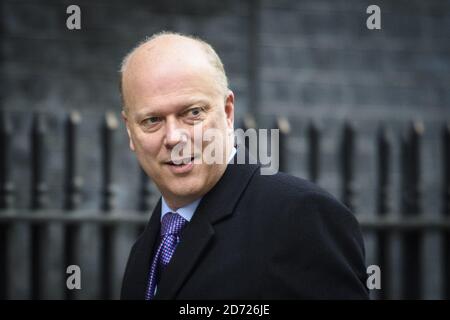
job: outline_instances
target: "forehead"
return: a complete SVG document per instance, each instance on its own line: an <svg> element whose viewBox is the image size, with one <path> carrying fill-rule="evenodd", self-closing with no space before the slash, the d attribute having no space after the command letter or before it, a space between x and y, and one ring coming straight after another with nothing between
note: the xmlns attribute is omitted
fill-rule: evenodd
<svg viewBox="0 0 450 320"><path fill-rule="evenodd" d="M179 69L177 70L172 70L156 75L155 74L140 76L130 80L126 95L128 109L132 112L145 112L150 111L159 113L176 111L180 108L193 104L203 102L210 103L219 97L219 91L217 85L213 76L207 72L203 72L200 70L185 70Z"/></svg>
<svg viewBox="0 0 450 320"><path fill-rule="evenodd" d="M160 52L152 52L153 49L137 52L135 56L131 57L129 64L123 75L123 90L128 110L152 105L156 107L162 105L172 102L177 103L175 100L185 100L210 99L216 96L221 91L216 72L203 55L198 49L182 51L180 48L168 51L165 56Z"/></svg>

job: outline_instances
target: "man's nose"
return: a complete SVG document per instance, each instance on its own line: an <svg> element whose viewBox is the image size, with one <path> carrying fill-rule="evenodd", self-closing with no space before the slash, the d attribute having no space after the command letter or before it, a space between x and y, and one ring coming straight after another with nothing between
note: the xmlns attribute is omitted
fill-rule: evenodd
<svg viewBox="0 0 450 320"><path fill-rule="evenodd" d="M176 145L181 143L184 144L187 142L188 138L188 132L180 126L176 120L167 120L166 123L166 133L164 141L166 148L171 149L175 147Z"/></svg>

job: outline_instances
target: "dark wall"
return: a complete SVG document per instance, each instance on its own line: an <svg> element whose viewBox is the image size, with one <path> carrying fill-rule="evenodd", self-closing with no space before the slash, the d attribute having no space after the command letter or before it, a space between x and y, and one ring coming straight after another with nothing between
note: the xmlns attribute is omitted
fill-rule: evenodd
<svg viewBox="0 0 450 320"><path fill-rule="evenodd" d="M21 114L22 126L31 110L44 110L52 117L62 119L68 110L80 109L85 122L99 117L101 111L112 110L118 115L120 107L117 85L117 71L122 57L140 40L153 33L166 29L199 35L211 43L222 57L228 73L231 87L236 93L236 110L238 118L249 111L256 116L262 126L270 126L275 115L286 115L295 124L311 119L319 120L326 131L333 132L337 120L350 119L361 127L361 157L370 158L370 151L365 152L376 126L382 121L391 124L394 131L403 130L406 122L413 119L424 119L427 128L436 126L441 120L450 116L450 19L447 14L450 4L446 1L377 1L381 9L382 30L367 30L366 23L368 1L237 1L231 0L212 3L208 1L76 1L82 12L81 30L72 31L66 28L66 8L72 1L41 0L37 1L18 0L12 1L3 0L2 5L3 36L2 41L2 108ZM296 158L304 153L300 141L294 138L291 145ZM301 162L292 160L291 171L305 175ZM300 136L304 134L302 125L293 125L293 136ZM96 135L95 126L86 123L86 131L92 136ZM428 131L431 141L437 138ZM57 130L57 119L51 127ZM334 178L324 184L333 185ZM62 143L54 141L55 148ZM92 152L93 146L84 146ZM330 141L330 152L334 151Z"/></svg>
<svg viewBox="0 0 450 320"><path fill-rule="evenodd" d="M64 140L63 122L70 110L79 110L83 120L81 126L79 167L84 180L82 208L96 208L101 205L99 200L101 175L99 126L105 111L112 110L118 118L121 107L117 87L117 73L121 59L137 42L154 33L165 29L197 35L211 43L223 59L236 100L237 118L252 112L261 127L271 127L276 116L289 117L292 131L288 146L289 172L306 177L306 146L304 138L308 121L315 120L323 131L320 184L338 196L339 188L336 156L342 121L351 120L358 130L356 172L357 201L355 210L373 214L376 177L374 136L379 123L385 123L394 142L392 199L394 211L399 212L399 137L408 127L410 120L419 119L426 125L422 153L422 185L426 214L435 215L439 212L440 163L439 130L444 121L450 118L450 2L443 0L424 1L294 0L203 1L85 0L74 1L37 0L2 0L1 5L1 108L7 110L14 125L13 154L15 166L13 176L17 191L17 207L29 207L30 155L29 130L33 111L42 111L46 114L49 133L47 143L48 149L47 174L51 207L61 207L62 199ZM114 174L117 189L117 207L135 209L138 204L139 169L132 153L128 151L125 130L121 125L116 135ZM66 29L66 7L75 3L81 7L81 30ZM367 30L366 25L366 9L371 3L381 7L381 30ZM439 280L431 278L425 292L430 297L439 296ZM432 238L427 246L432 250L436 242ZM433 267L429 267L431 275L438 274ZM371 242L368 238L369 260Z"/></svg>
<svg viewBox="0 0 450 320"><path fill-rule="evenodd" d="M4 75L7 79L5 88L4 105L15 110L44 109L58 112L62 110L79 109L83 111L103 110L108 109L118 110L120 106L117 90L117 72L121 59L137 42L154 33L166 29L181 31L199 35L210 41L222 56L234 88L238 91L246 91L247 54L247 22L248 8L245 2L235 1L225 1L213 6L206 1L198 1L192 6L174 1L60 1L43 0L45 1L3 1L2 19L5 27L3 42ZM81 30L67 30L66 25L66 9L69 4L78 4L81 10Z"/></svg>
<svg viewBox="0 0 450 320"><path fill-rule="evenodd" d="M37 110L45 112L48 118L51 171L56 179L49 179L55 183L50 186L55 198L59 197L57 190L61 175L56 174L62 167L63 133L62 122L70 110L79 110L83 119L81 140L82 170L86 175L88 188L99 185L99 134L97 126L102 119L102 111L111 110L119 117L121 106L118 91L118 70L122 57L135 46L137 42L154 33L166 29L195 34L205 38L217 49L226 65L232 88L238 96L236 110L238 115L243 114L247 108L248 66L248 4L240 1L225 1L213 5L208 2L182 3L177 1L77 1L81 9L81 30L67 30L66 25L66 7L74 1L48 1L2 1L2 18L4 29L2 43L3 71L2 108L9 110L18 132L15 138L15 157L26 172L29 150L27 129L30 125L30 112ZM117 138L119 168L133 160L131 153L127 152L125 132L121 125ZM129 172L116 174L118 181L129 181ZM85 194L88 198L95 192Z"/></svg>

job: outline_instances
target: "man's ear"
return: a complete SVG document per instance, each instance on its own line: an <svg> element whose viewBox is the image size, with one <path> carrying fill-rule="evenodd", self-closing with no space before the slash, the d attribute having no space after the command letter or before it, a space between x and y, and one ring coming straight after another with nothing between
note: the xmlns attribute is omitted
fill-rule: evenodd
<svg viewBox="0 0 450 320"><path fill-rule="evenodd" d="M234 125L234 93L230 90L228 90L228 91L225 102L225 110L227 122L227 125L229 129L233 129Z"/></svg>
<svg viewBox="0 0 450 320"><path fill-rule="evenodd" d="M132 151L135 151L135 148L130 131L128 117L125 110L122 110L121 114L126 126L127 131L129 139L129 146Z"/></svg>

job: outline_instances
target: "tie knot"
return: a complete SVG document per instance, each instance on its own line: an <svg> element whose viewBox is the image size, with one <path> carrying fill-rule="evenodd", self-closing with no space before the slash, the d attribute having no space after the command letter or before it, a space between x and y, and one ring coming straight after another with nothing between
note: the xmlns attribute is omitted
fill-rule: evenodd
<svg viewBox="0 0 450 320"><path fill-rule="evenodd" d="M166 213L162 219L161 226L161 236L172 235L178 235L179 233L183 228L187 222L183 217L176 213Z"/></svg>

